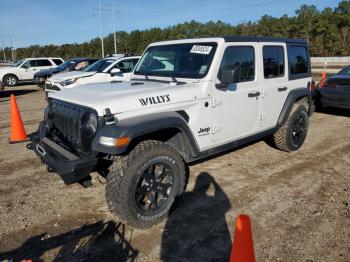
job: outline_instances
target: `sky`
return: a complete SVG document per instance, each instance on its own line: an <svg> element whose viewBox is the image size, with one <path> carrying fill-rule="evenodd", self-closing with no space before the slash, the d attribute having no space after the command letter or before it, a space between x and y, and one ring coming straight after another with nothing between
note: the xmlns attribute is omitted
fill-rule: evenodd
<svg viewBox="0 0 350 262"><path fill-rule="evenodd" d="M192 20L203 22L220 20L234 25L241 22L256 21L263 15L267 14L275 17L279 17L285 14L293 16L298 8L303 4L314 5L320 10L329 7L336 7L341 0L210 0L116 0L116 31L124 31L141 30L156 27L165 27ZM5 46L10 46L10 34L15 48L37 44L41 45L52 44L80 43L100 36L99 14L97 10L99 0L0 0L0 37L2 36ZM113 31L113 21L112 12L103 11L104 37ZM112 0L101 0L105 9L112 9Z"/></svg>

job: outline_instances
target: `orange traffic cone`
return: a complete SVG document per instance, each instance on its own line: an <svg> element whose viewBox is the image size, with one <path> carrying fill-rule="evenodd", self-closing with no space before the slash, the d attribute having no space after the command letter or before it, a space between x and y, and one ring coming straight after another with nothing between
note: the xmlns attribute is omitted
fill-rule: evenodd
<svg viewBox="0 0 350 262"><path fill-rule="evenodd" d="M231 252L230 262L255 262L254 247L250 220L249 216L245 215L240 215L237 217L233 243L232 247Z"/></svg>
<svg viewBox="0 0 350 262"><path fill-rule="evenodd" d="M29 139L25 131L21 117L16 101L15 96L11 94L11 99L10 103L11 109L11 138L9 142L10 143L15 143L22 142L30 140Z"/></svg>

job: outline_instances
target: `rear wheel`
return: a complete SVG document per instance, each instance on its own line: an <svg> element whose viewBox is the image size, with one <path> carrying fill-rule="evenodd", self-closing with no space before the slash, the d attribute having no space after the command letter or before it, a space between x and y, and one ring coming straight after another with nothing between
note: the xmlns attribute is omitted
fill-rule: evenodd
<svg viewBox="0 0 350 262"><path fill-rule="evenodd" d="M309 119L307 110L304 104L298 104L296 103L293 107L285 124L281 127L279 129L274 135L274 142L277 148L281 150L289 152L294 151L300 148L304 142L308 131Z"/></svg>
<svg viewBox="0 0 350 262"><path fill-rule="evenodd" d="M108 179L106 187L106 197L110 211L119 217L123 222L137 228L146 228L158 223L161 219L165 217L173 204L176 196L180 194L184 191L186 182L186 174L184 161L178 153L170 146L162 142L149 140L140 143L126 156L118 157L109 169Z"/></svg>
<svg viewBox="0 0 350 262"><path fill-rule="evenodd" d="M6 75L3 79L3 85L6 86L12 87L17 86L18 82L18 78L14 75Z"/></svg>

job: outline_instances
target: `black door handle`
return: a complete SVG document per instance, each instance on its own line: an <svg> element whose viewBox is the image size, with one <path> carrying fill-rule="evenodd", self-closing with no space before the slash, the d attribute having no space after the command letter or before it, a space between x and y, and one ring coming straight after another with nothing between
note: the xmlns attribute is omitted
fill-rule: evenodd
<svg viewBox="0 0 350 262"><path fill-rule="evenodd" d="M278 90L280 92L288 90L287 89L287 87L279 87Z"/></svg>
<svg viewBox="0 0 350 262"><path fill-rule="evenodd" d="M248 97L255 97L260 96L260 92L255 92L251 93L248 93Z"/></svg>

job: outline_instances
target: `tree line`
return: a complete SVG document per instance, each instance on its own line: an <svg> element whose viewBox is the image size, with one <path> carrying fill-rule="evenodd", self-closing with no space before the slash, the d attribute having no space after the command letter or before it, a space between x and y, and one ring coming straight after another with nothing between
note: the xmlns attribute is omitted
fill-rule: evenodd
<svg viewBox="0 0 350 262"><path fill-rule="evenodd" d="M316 6L312 5L303 5L296 11L294 16L290 16L284 15L278 18L267 15L265 15L255 22L250 21L233 25L221 21L202 23L194 21L182 23L162 29L160 28L153 28L145 30L135 30L130 32L120 31L117 32L117 43L118 53L135 54L141 54L147 45L153 42L158 41L188 38L213 36L234 35L247 36L245 35L258 36L301 38L306 39L310 45L310 51L312 56L350 56L350 1L341 1L336 8L332 8L328 7L323 10L318 10ZM101 57L101 43L99 38L95 38L87 42L78 44L50 45L41 46L35 45L23 48L16 48L15 53L17 59L27 57L50 56L58 56L66 59L74 57ZM105 54L112 54L114 51L113 40L113 33L104 38L105 48ZM10 55L10 49L7 47L7 51Z"/></svg>

